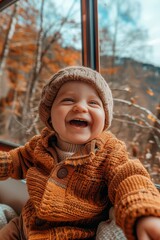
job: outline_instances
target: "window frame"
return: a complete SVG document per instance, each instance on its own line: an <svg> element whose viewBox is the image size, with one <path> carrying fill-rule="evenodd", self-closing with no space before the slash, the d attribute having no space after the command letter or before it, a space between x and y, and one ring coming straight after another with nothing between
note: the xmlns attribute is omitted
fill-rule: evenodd
<svg viewBox="0 0 160 240"><path fill-rule="evenodd" d="M100 67L99 48L99 44L98 25L98 7L97 0L81 0L81 19L82 39L82 65L85 66L90 67L93 69L98 71L99 72Z"/></svg>

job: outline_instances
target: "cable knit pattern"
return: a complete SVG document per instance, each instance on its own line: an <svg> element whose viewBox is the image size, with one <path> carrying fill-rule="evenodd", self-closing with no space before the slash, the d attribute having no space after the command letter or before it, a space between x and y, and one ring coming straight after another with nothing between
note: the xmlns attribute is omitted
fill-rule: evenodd
<svg viewBox="0 0 160 240"><path fill-rule="evenodd" d="M92 229L92 231L90 230L84 232L84 230L77 227L74 228L74 229L70 227L58 227L55 229L50 230L52 231L43 231L42 233L35 231L31 232L29 239L30 240L38 240L36 239L45 240L66 240L77 239L75 240L82 239L87 239L91 236L92 237L94 233Z"/></svg>
<svg viewBox="0 0 160 240"><path fill-rule="evenodd" d="M61 240L94 238L98 224L108 218L108 212L111 205L110 201L114 204L115 210L115 218L117 225L123 229L127 239L134 240L135 238L133 231L135 222L138 217L151 215L160 217L160 194L154 186L150 179L149 175L142 165L138 160L129 160L125 145L112 134L105 131L97 138L85 145L83 149L79 149L77 153L59 162L54 144L56 140L54 132L50 131L49 129L45 128L40 135L32 138L25 146L12 150L6 155L0 151L0 180L10 176L17 179L26 177L30 198L24 207L22 212L25 234L28 240L47 240L52 239Z"/></svg>
<svg viewBox="0 0 160 240"><path fill-rule="evenodd" d="M10 172L12 167L12 161L9 154L6 152L0 152L0 175L1 177L2 175L1 180L6 180L4 179L8 178Z"/></svg>

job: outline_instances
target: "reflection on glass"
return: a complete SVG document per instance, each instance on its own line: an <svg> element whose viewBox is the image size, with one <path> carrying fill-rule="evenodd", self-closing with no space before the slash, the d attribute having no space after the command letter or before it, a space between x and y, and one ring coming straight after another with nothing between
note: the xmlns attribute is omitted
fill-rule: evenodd
<svg viewBox="0 0 160 240"><path fill-rule="evenodd" d="M0 138L20 143L23 143L33 135L39 133L40 126L38 122L37 108L43 83L55 72L62 67L73 65L81 65L81 35L80 12L80 1L60 1L52 0L43 1L30 0L28 1L24 0L15 4L1 12L0 29L1 38L0 41L0 124Z"/></svg>
<svg viewBox="0 0 160 240"><path fill-rule="evenodd" d="M134 157L140 159L150 173L152 178L155 182L160 183L160 176L159 172L160 166L160 51L159 38L160 30L158 20L160 13L160 4L159 0L147 1L116 0L104 1L98 1L99 17L100 52L101 72L108 80L113 91L114 101L114 118L111 130L118 136L126 142L130 153Z"/></svg>

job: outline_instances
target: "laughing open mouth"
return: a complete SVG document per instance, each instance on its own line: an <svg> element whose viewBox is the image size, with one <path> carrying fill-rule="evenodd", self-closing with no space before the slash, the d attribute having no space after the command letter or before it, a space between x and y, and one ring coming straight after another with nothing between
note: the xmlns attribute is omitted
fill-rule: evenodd
<svg viewBox="0 0 160 240"><path fill-rule="evenodd" d="M74 119L70 121L70 124L77 127L87 127L88 126L88 122L84 120L78 119Z"/></svg>

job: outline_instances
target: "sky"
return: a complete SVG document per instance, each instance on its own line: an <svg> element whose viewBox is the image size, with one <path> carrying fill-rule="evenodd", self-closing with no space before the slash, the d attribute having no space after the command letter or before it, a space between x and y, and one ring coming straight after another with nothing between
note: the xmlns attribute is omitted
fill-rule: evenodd
<svg viewBox="0 0 160 240"><path fill-rule="evenodd" d="M147 63L160 67L160 0L139 0L139 1L141 5L141 15L140 19L138 19L140 26L141 26L147 30L148 34L148 38L146 42L144 43L151 49L151 53L149 50L146 54L145 59L147 59L147 62L145 61ZM63 6L63 11L67 10L73 2L73 0L68 0L63 3L63 5L61 5L62 1L63 0L59 0L56 4ZM80 6L80 2L81 1L77 0L75 1L76 3L77 13L75 16L77 17L78 21L80 20L79 11ZM103 2L106 2L106 6L108 1L109 0L104 0ZM102 0L97 0L100 1Z"/></svg>
<svg viewBox="0 0 160 240"><path fill-rule="evenodd" d="M148 60L152 64L156 65L156 66L160 67L160 0L141 0L141 6L142 8L140 21L141 25L145 27L148 31L149 37L147 43L148 46L151 46L153 51L152 51L151 55Z"/></svg>

